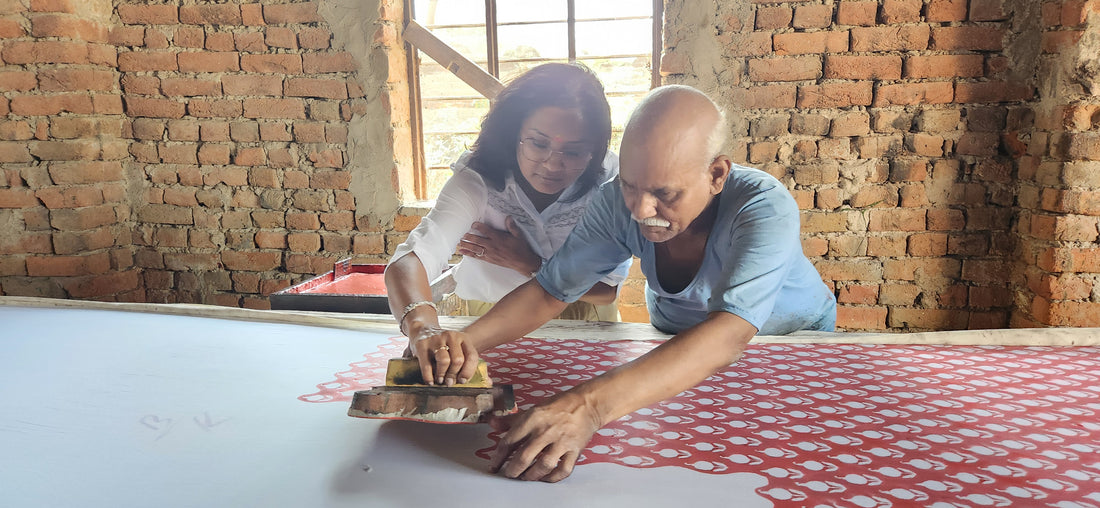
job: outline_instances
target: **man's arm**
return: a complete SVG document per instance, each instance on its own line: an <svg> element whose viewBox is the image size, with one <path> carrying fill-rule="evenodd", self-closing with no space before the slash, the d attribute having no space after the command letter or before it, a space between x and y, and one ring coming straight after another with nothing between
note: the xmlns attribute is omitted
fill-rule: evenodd
<svg viewBox="0 0 1100 508"><path fill-rule="evenodd" d="M482 351L526 335L562 312L568 304L553 297L538 283L537 279L532 279L511 292L502 299L487 313L469 325L464 330L477 351Z"/></svg>
<svg viewBox="0 0 1100 508"><path fill-rule="evenodd" d="M629 413L673 396L696 385L710 375L739 359L757 329L740 317L726 312L713 312L702 323L682 332L643 356L564 392L516 417L498 445L490 468L509 477L554 482L569 476L580 453L599 428Z"/></svg>
<svg viewBox="0 0 1100 508"><path fill-rule="evenodd" d="M579 300L595 305L605 305L613 303L618 295L618 291L617 287L606 284L602 282L598 282L586 293L579 298Z"/></svg>

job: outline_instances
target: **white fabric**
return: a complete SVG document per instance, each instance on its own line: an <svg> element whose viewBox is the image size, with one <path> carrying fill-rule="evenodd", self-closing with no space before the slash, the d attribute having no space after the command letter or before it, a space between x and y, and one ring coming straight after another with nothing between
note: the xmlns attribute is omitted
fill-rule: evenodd
<svg viewBox="0 0 1100 508"><path fill-rule="evenodd" d="M538 256L548 259L558 250L580 219L589 201L598 193L599 185L590 190L587 194L572 202L554 202L539 213L510 174L501 192L488 187L480 175L467 166L471 153L466 151L452 166L453 175L443 187L432 209L396 250L390 263L413 251L422 262L430 281L442 273L455 251L462 236L471 231L473 222L481 222L499 230L506 230L505 219L510 215L526 238L528 244ZM532 277L514 270L489 263L473 257L464 257L454 269L455 293L463 299L496 302ZM612 180L618 173L618 158L609 151L603 165L605 169L599 180L601 185ZM626 278L630 263L628 259L600 281L616 287ZM575 187L571 186L561 194L566 197L572 196Z"/></svg>

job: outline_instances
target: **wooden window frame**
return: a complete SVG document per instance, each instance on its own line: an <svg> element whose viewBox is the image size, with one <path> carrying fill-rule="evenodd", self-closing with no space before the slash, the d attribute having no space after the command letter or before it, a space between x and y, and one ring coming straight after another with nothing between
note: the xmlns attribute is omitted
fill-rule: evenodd
<svg viewBox="0 0 1100 508"><path fill-rule="evenodd" d="M437 38L416 22L413 7L413 0L404 0L404 20L406 38L407 68L409 86L410 124L412 135L413 190L417 200L432 200L435 196L427 196L427 167L424 140L423 114L419 75L420 51L433 55L426 46L433 46L436 51L448 52L444 59L451 64L439 63L491 101L499 89L499 51L497 29L499 25L496 12L497 0L485 0L486 62L487 69L482 69ZM651 49L650 61L651 73L651 89L661 85L660 65L662 46L664 0L652 0ZM576 62L576 23L575 12L576 0L567 0L567 14L568 62ZM645 19L643 17L600 18L610 20ZM496 85L479 76L477 71L494 79ZM409 38L414 35L416 43L410 43ZM512 22L505 25L518 25L524 22ZM599 58L615 57L620 55L606 55Z"/></svg>

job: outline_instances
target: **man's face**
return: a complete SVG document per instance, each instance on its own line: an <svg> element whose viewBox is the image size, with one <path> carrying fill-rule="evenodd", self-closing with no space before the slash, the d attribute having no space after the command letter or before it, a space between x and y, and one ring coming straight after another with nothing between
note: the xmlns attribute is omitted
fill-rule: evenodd
<svg viewBox="0 0 1100 508"><path fill-rule="evenodd" d="M647 240L657 243L668 241L686 230L702 212L721 188L723 181L717 181L711 168L713 161L707 160L705 141L692 133L682 131L677 134L665 136L652 136L645 142L634 142L625 138L621 147L619 180L625 203Z"/></svg>

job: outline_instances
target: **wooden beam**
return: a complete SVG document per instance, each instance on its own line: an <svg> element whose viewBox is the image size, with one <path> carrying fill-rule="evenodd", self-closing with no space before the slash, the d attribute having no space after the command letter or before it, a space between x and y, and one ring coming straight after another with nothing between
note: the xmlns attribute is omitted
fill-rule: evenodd
<svg viewBox="0 0 1100 508"><path fill-rule="evenodd" d="M502 83L475 63L463 56L418 23L414 20L409 20L404 29L404 40L422 51L457 77L487 98L491 100L505 87Z"/></svg>

